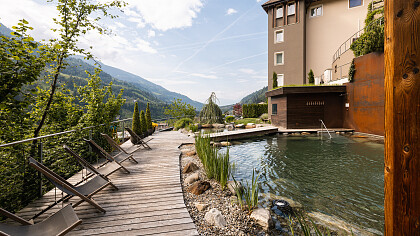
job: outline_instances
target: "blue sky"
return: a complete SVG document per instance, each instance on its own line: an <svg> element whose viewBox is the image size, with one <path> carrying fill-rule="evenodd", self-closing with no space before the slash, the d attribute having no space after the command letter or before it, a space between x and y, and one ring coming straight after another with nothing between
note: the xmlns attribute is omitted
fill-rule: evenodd
<svg viewBox="0 0 420 236"><path fill-rule="evenodd" d="M267 15L261 7L263 0L127 0L128 5L118 19L100 22L106 27L112 30L112 35L105 36L94 33L84 36L80 41L80 47L93 46L92 53L100 60L106 64L128 71L171 90L184 94L197 101L203 102L210 96L211 92L216 92L221 105L231 104L239 101L242 97L267 85ZM25 18L34 27L33 36L38 40L51 38L56 36L50 29L54 27L52 19L56 14L54 4L39 0L14 0L12 5L9 0L0 0L1 4L0 13L0 22L9 27L16 24L18 19Z"/></svg>

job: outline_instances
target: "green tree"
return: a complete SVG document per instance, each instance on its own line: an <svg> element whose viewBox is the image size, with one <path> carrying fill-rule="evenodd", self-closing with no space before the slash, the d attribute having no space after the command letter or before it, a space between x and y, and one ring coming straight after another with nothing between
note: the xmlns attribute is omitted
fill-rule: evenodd
<svg viewBox="0 0 420 236"><path fill-rule="evenodd" d="M182 102L182 99L176 99L174 98L173 102L166 108L164 114L168 115L171 117L179 119L182 118L187 117L192 119L196 115L196 111L194 107L189 104Z"/></svg>
<svg viewBox="0 0 420 236"><path fill-rule="evenodd" d="M41 118L33 134L33 137L38 137L49 113L57 86L60 73L67 65L65 61L70 55L78 53L86 56L86 58L92 58L93 56L85 50L79 47L77 43L79 37L93 30L97 30L101 34L106 32L97 22L101 19L100 15L112 18L117 17L109 13L109 9L115 7L119 8L125 5L122 1L116 0L109 3L101 3L91 0L57 0L58 17L53 19L58 26L58 28L52 30L59 33L59 37L56 39L51 39L49 43L51 49L50 52L53 60L48 71L47 78L51 80L48 100L43 111ZM96 15L96 17L92 17L92 15ZM33 144L37 144L35 140Z"/></svg>
<svg viewBox="0 0 420 236"><path fill-rule="evenodd" d="M314 84L314 74L312 69L311 68L308 74L308 83L310 84Z"/></svg>
<svg viewBox="0 0 420 236"><path fill-rule="evenodd" d="M142 110L140 113L140 120L141 130L143 134L146 134L147 130L146 118L145 117L145 112Z"/></svg>
<svg viewBox="0 0 420 236"><path fill-rule="evenodd" d="M147 103L146 112L146 120L147 128L148 130L153 128L152 123L151 113L150 110L149 103Z"/></svg>
<svg viewBox="0 0 420 236"><path fill-rule="evenodd" d="M200 122L205 123L211 124L216 123L222 123L223 119L222 115L223 113L218 105L216 104L217 100L216 94L213 91L210 96L206 101L206 103L200 112L199 116L200 118Z"/></svg>
<svg viewBox="0 0 420 236"><path fill-rule="evenodd" d="M138 104L136 101L134 109L132 125L132 129L136 134L141 135L142 132L141 131L140 114L139 113Z"/></svg>
<svg viewBox="0 0 420 236"><path fill-rule="evenodd" d="M278 80L277 73L275 72L273 72L273 89L277 88L278 86Z"/></svg>

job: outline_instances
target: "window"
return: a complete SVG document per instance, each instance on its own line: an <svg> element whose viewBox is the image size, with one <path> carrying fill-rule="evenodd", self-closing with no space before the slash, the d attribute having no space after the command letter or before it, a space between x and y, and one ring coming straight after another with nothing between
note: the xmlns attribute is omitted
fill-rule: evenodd
<svg viewBox="0 0 420 236"><path fill-rule="evenodd" d="M278 87L284 86L284 74L278 74L277 83L278 81Z"/></svg>
<svg viewBox="0 0 420 236"><path fill-rule="evenodd" d="M279 53L275 53L275 65L283 65L284 63L284 53L282 52L277 52Z"/></svg>
<svg viewBox="0 0 420 236"><path fill-rule="evenodd" d="M293 3L291 4L289 4L288 7L288 13L287 11L288 15L287 13L288 16L296 14L295 13L295 4Z"/></svg>
<svg viewBox="0 0 420 236"><path fill-rule="evenodd" d="M284 31L282 30L278 30L280 31L276 31L275 34L275 42L278 43L283 42L284 40Z"/></svg>
<svg viewBox="0 0 420 236"><path fill-rule="evenodd" d="M323 12L322 9L322 5L318 6L311 8L310 13L310 17L313 17L322 16Z"/></svg>
<svg viewBox="0 0 420 236"><path fill-rule="evenodd" d="M364 0L349 0L349 8L358 7L356 6L360 6L364 3L362 1Z"/></svg>
<svg viewBox="0 0 420 236"><path fill-rule="evenodd" d="M272 115L276 115L277 113L277 104L272 104Z"/></svg>
<svg viewBox="0 0 420 236"><path fill-rule="evenodd" d="M276 11L276 18L282 18L283 16L283 7L278 7Z"/></svg>

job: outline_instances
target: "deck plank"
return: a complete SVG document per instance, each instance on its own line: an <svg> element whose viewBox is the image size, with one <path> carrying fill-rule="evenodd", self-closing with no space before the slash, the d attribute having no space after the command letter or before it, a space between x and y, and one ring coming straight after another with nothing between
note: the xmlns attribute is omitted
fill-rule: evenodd
<svg viewBox="0 0 420 236"><path fill-rule="evenodd" d="M153 139L148 143L152 150L141 149L133 154L139 165L126 160L123 164L130 172L130 174L119 171L110 176L111 181L120 189L115 191L109 186L94 196L94 200L108 212L102 213L87 203L83 203L74 210L83 223L74 229L69 235L113 235L117 234L132 235L198 235L195 225L189 215L184 202L180 180L180 167L179 159L181 151L177 148L184 143L193 143L194 140L178 132L173 131L153 134ZM30 218L50 204L55 201L55 191L51 190L42 197L21 210L18 214L26 219ZM61 204L58 205L36 219L35 222L39 222L60 209ZM81 180L82 173L77 173L67 181L75 183ZM132 146L129 141L122 145L126 148ZM79 199L75 196L68 203L74 203ZM57 190L57 198L61 197L61 192Z"/></svg>

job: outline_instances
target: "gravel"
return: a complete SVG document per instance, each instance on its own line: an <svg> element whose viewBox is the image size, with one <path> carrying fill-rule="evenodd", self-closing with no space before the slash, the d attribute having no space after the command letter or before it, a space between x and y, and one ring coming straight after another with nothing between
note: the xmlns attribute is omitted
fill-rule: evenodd
<svg viewBox="0 0 420 236"><path fill-rule="evenodd" d="M195 224L200 235L266 235L263 229L253 221L245 211L241 210L239 206L235 203L231 203L230 199L232 195L227 187L223 190L219 184L215 181L207 178L203 170L203 166L197 155L191 156L186 156L185 154L195 150L194 145L184 145L180 147L182 153L181 158L181 171L182 186L184 197L184 201L193 221ZM182 168L191 161L197 165L200 169L194 172L199 174L201 180L205 180L211 183L211 188L200 195L196 195L192 194L187 191L191 184L185 184L184 179L193 173L182 174ZM215 208L219 210L225 218L227 225L226 227L219 227L211 225L205 221L204 216L211 208ZM204 210L200 211L196 208L195 203L203 203L209 205Z"/></svg>

